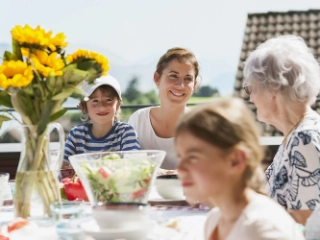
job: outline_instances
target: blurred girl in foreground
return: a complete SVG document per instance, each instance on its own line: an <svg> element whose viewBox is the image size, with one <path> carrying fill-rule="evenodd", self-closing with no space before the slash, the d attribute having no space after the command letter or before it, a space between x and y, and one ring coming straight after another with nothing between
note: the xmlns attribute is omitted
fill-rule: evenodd
<svg viewBox="0 0 320 240"><path fill-rule="evenodd" d="M206 105L199 106L183 116L178 124L175 135L175 143L178 156L178 173L183 185L184 193L188 201L192 202L197 201L208 203L215 206L209 213L206 221L204 235L206 240L255 240L270 239L279 240L284 239L296 240L304 239L295 222L281 206L263 194L265 183L264 174L261 168L261 161L263 157L263 152L259 144L259 136L251 113L241 99L228 99Z"/></svg>

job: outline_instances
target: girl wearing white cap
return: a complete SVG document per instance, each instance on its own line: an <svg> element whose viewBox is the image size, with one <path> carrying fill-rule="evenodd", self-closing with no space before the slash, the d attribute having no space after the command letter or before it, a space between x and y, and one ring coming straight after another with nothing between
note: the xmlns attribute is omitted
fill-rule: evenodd
<svg viewBox="0 0 320 240"><path fill-rule="evenodd" d="M132 126L126 123L120 121L119 111L122 99L119 82L114 78L109 75L96 79L93 85L86 84L82 87L85 93L84 101L80 102L79 107L82 111L81 121L84 122L76 126L71 130L65 144L64 162L69 164L68 157L75 154L79 154L91 152L110 151L140 150L140 146L138 141L136 132Z"/></svg>

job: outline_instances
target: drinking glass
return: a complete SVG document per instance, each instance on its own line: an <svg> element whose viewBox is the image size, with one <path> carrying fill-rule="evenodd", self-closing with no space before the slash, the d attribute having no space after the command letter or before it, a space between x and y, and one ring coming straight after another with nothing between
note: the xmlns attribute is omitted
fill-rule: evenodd
<svg viewBox="0 0 320 240"><path fill-rule="evenodd" d="M50 206L54 221L55 221L56 227L58 233L62 239L76 239L83 235L77 226L79 222L84 216L85 209L88 204L82 201L63 201L61 202L56 202L51 204Z"/></svg>

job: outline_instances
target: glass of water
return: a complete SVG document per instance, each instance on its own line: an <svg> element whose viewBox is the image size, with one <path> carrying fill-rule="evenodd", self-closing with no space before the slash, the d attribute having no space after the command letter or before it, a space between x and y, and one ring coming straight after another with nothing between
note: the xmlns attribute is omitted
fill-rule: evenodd
<svg viewBox="0 0 320 240"><path fill-rule="evenodd" d="M81 230L77 227L80 220L84 217L85 209L87 207L87 203L86 203L82 201L61 201L63 202L58 202L51 204L51 211L56 224L56 228L58 233L62 238L63 239L77 239L80 235L81 237L82 233Z"/></svg>

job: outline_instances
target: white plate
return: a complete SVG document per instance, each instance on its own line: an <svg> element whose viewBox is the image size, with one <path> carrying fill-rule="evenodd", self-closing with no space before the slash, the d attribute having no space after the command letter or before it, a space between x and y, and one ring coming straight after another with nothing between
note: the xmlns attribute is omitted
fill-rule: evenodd
<svg viewBox="0 0 320 240"><path fill-rule="evenodd" d="M178 202L187 200L185 198L177 199L166 199L159 197L161 198L154 198L147 200L150 202Z"/></svg>
<svg viewBox="0 0 320 240"><path fill-rule="evenodd" d="M183 197L180 199L166 199L160 196L157 192L155 186L153 186L150 193L148 201L153 202L175 202L184 201L186 200L185 197Z"/></svg>
<svg viewBox="0 0 320 240"><path fill-rule="evenodd" d="M97 240L111 240L118 239L135 240L139 240L146 239L147 234L151 231L152 231L154 227L157 224L153 221L149 221L142 223L141 224L139 228L117 229L100 229L95 220L91 220L81 223L79 226L85 233L93 237Z"/></svg>

